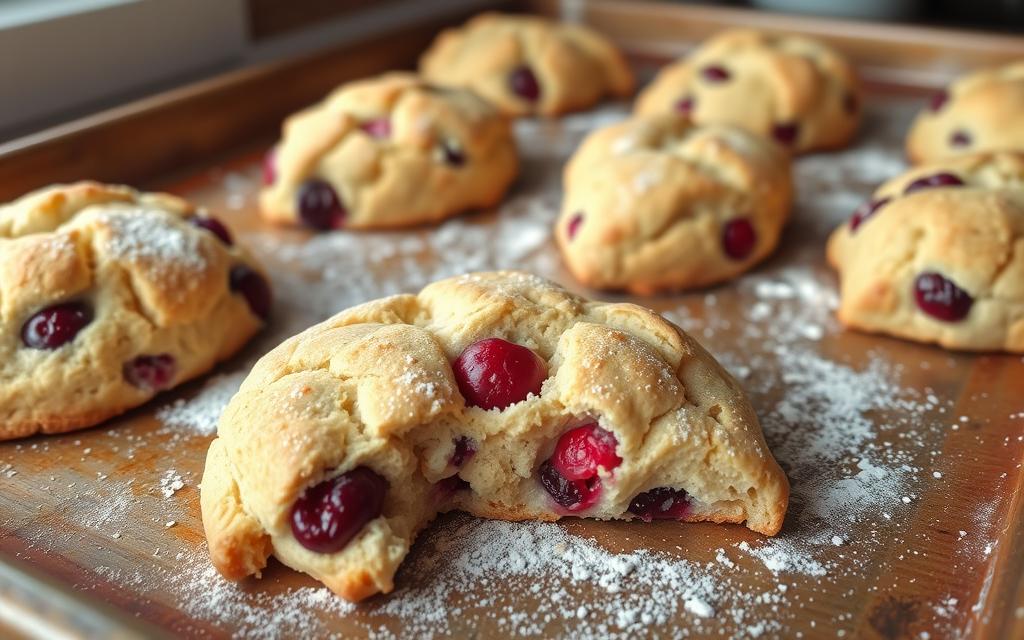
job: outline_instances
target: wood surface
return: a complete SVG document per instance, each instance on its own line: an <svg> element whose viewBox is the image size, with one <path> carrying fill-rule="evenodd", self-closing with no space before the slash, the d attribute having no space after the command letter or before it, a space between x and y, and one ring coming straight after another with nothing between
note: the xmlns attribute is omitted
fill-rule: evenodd
<svg viewBox="0 0 1024 640"><path fill-rule="evenodd" d="M949 623L966 637L986 639L1024 638L1024 621L1017 613L1024 603L1024 511L1021 426L1005 417L1023 409L1024 362L1017 356L948 354L934 348L845 332L822 342L822 352L858 366L867 363L867 350L880 348L893 363L933 363L930 373L913 367L913 385L956 401L952 413L971 417L970 428L945 433L926 444L960 460L941 490L921 496L908 530L882 530L896 541L860 578L826 590L809 577L793 577L793 590L816 596L814 605L800 612L803 637L836 637L829 625L838 610L850 612L849 628L855 637L910 638L928 627L923 605L945 594L956 594L961 603ZM166 578L177 570L176 553L203 553L197 489L209 437L168 431L153 416L154 409L177 397L191 397L201 385L199 381L108 424L75 434L0 444L0 470L9 463L17 474L0 478L0 558L43 579L28 590L52 604L70 596L85 610L99 610L118 637L151 637L160 629L176 635L222 637L234 631L230 624L187 616L172 593L140 593L131 572ZM242 233L271 233L255 217L251 192L241 208L230 205L224 174L257 175L260 152L284 114L319 97L337 82L387 69L410 66L438 26L426 25L379 41L305 60L232 74L0 146L0 198L9 198L42 184L88 177L167 188L209 207ZM1022 54L1022 39L960 33L955 39L939 30L873 25L870 29L805 18L760 18L735 10L628 2L594 2L585 16L642 57L672 56L712 28L753 21L768 27L800 30L846 41L845 49L868 69L895 69L875 76L880 86L895 83L902 89L934 84L954 69ZM565 528L617 551L644 546L698 560L712 561L715 547L755 537L739 527L689 526L681 542L671 523L658 523L641 531L624 524L568 521ZM983 558L958 555L955 531L975 527L974 510L981 499L995 498L991 525L1000 532L996 552ZM820 255L796 250L824 242L820 232L797 227L766 270L802 263L826 274ZM244 589L278 594L313 582L274 563L263 580ZM644 304L666 311L685 304L696 319L711 313L702 293L643 300ZM715 313L741 315L752 301L736 288L718 288ZM78 514L124 498L130 495L128 513L115 512L104 522L82 521ZM160 478L172 466L187 482L170 503L160 495ZM750 563L739 563L739 579L756 587L761 580ZM933 67L945 50L949 61L941 73L914 74L915 64ZM234 366L273 346L258 340L234 361ZM16 601L10 586L29 582L0 580L0 603ZM350 636L358 632L343 619L327 621L333 630ZM500 633L499 627L461 628L456 635ZM280 241L302 245L307 235L284 231ZM908 543L929 553L904 559ZM774 398L754 395L755 406L769 407ZM430 576L403 575L411 583L430 581ZM551 11L552 2L528 3L542 11ZM726 621L715 631L726 634L737 631ZM545 170L558 171L556 157ZM878 415L879 424L898 416Z"/></svg>

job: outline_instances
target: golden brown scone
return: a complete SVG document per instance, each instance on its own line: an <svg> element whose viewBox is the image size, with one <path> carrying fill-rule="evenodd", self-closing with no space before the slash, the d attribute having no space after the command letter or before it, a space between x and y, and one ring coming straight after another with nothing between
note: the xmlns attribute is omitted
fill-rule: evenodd
<svg viewBox="0 0 1024 640"><path fill-rule="evenodd" d="M844 147L854 135L860 120L862 95L859 79L854 69L842 56L820 41L800 36L774 35L752 30L738 29L724 32L713 37L684 59L664 68L655 79L638 97L634 111L640 115L676 112L687 115L698 124L731 124L775 140L795 153Z"/></svg>
<svg viewBox="0 0 1024 640"><path fill-rule="evenodd" d="M883 333L958 350L1024 352L1024 153L1002 152L957 157L941 163L918 167L881 185L870 200L856 211L850 223L836 230L828 242L828 260L839 272L841 284L839 319L848 327Z"/></svg>
<svg viewBox="0 0 1024 640"><path fill-rule="evenodd" d="M916 117L906 141L906 153L913 164L932 163L942 159L967 154L1003 150L1024 151L1024 60L1000 67L982 70L963 76L931 99L929 106Z"/></svg>
<svg viewBox="0 0 1024 640"><path fill-rule="evenodd" d="M564 178L565 198L554 233L566 264L580 282L595 288L624 289L640 294L705 286L733 278L767 257L775 248L791 208L793 193L789 158L776 145L736 127L725 125L696 126L681 117L670 114L634 118L599 129L588 136L567 165Z"/></svg>
<svg viewBox="0 0 1024 640"><path fill-rule="evenodd" d="M217 439L210 446L201 493L203 520L214 566L229 579L258 573L271 552L284 563L317 578L345 599L356 600L393 589L393 577L416 535L439 512L457 509L487 518L555 520L569 514L604 519L658 518L740 523L769 536L780 530L788 503L788 482L766 446L756 416L740 387L693 339L657 314L635 305L590 302L536 276L517 272L470 274L437 282L415 295L397 295L350 309L286 341L259 361L221 417Z"/></svg>
<svg viewBox="0 0 1024 640"><path fill-rule="evenodd" d="M260 269L243 249L233 245L227 229L186 202L169 194L141 193L127 187L81 182L38 190L0 208L0 440L42 433L58 433L91 426L144 403L157 393L200 375L238 350L262 325L269 310L270 292Z"/></svg>
<svg viewBox="0 0 1024 640"><path fill-rule="evenodd" d="M634 83L632 72L621 53L602 35L584 26L560 23L539 17L486 13L473 18L461 27L443 31L420 60L420 72L432 82L471 89L495 105L504 113L515 116L537 115L550 116L590 108L607 96L626 97L632 94Z"/></svg>
<svg viewBox="0 0 1024 640"><path fill-rule="evenodd" d="M486 102L469 91L432 86L413 74L396 72L343 85L318 104L291 116L284 123L282 141L267 157L259 206L265 219L282 224L302 224L315 229L351 228L356 229L402 227L438 221L470 209L496 206L518 172L518 158L510 122Z"/></svg>

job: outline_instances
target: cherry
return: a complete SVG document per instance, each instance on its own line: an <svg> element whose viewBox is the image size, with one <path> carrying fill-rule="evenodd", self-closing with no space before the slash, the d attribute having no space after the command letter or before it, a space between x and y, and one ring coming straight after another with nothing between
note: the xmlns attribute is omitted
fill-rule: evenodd
<svg viewBox="0 0 1024 640"><path fill-rule="evenodd" d="M881 207L888 203L891 199L887 197L866 202L859 206L854 212L850 220L850 230L854 231L869 218L875 214Z"/></svg>
<svg viewBox="0 0 1024 640"><path fill-rule="evenodd" d="M645 522L660 519L678 520L684 518L689 510L689 500L685 491L673 489L669 487L659 487L639 494L631 501L628 510Z"/></svg>
<svg viewBox="0 0 1024 640"><path fill-rule="evenodd" d="M570 218L567 224L567 235L570 240L574 239L583 221L584 216L582 212L575 212Z"/></svg>
<svg viewBox="0 0 1024 640"><path fill-rule="evenodd" d="M368 467L358 467L351 471L308 488L299 496L292 509L290 521L293 535L302 546L317 553L331 553L341 550L369 522L381 515L388 484L386 480Z"/></svg>
<svg viewBox="0 0 1024 640"><path fill-rule="evenodd" d="M943 90L933 95L929 102L929 108L932 112L936 112L942 109L943 106L948 102L949 96L948 92Z"/></svg>
<svg viewBox="0 0 1024 640"><path fill-rule="evenodd" d="M785 146L791 146L796 142L799 132L799 125L796 123L780 123L773 126L772 135L776 141Z"/></svg>
<svg viewBox="0 0 1024 640"><path fill-rule="evenodd" d="M125 380L134 386L144 390L156 391L168 388L175 375L177 370L175 358L169 354L160 354L158 355L141 355L123 365L123 375Z"/></svg>
<svg viewBox="0 0 1024 640"><path fill-rule="evenodd" d="M757 240L757 234L751 222L746 218L736 218L727 222L723 229L722 241L724 252L731 258L735 260L742 260L748 257L753 250Z"/></svg>
<svg viewBox="0 0 1024 640"><path fill-rule="evenodd" d="M462 467L476 452L476 448L473 440L466 436L461 436L454 441L455 448L448 464L457 468Z"/></svg>
<svg viewBox="0 0 1024 640"><path fill-rule="evenodd" d="M540 466L538 474L541 484L554 501L569 512L578 512L590 507L596 502L600 494L600 482L598 476L585 480L569 480L562 476L550 461L546 461Z"/></svg>
<svg viewBox="0 0 1024 640"><path fill-rule="evenodd" d="M963 180L954 174L945 172L921 177L913 181L904 188L904 195L925 189L939 187L947 187L960 186L964 184Z"/></svg>
<svg viewBox="0 0 1024 640"><path fill-rule="evenodd" d="M377 118L363 122L360 126L360 129L376 139L385 139L390 137L391 133L391 124L389 118Z"/></svg>
<svg viewBox="0 0 1024 640"><path fill-rule="evenodd" d="M464 152L456 142L449 140L445 140L438 146L438 155L442 161L451 166L460 167L464 165L466 161L466 157Z"/></svg>
<svg viewBox="0 0 1024 640"><path fill-rule="evenodd" d="M719 83L728 81L731 76L728 70L721 66L717 65L710 65L701 69L701 76L707 81L713 83Z"/></svg>
<svg viewBox="0 0 1024 640"><path fill-rule="evenodd" d="M957 130L951 134L949 141L949 145L956 147L963 147L970 146L972 139L969 133L963 130Z"/></svg>
<svg viewBox="0 0 1024 640"><path fill-rule="evenodd" d="M508 79L509 86L512 92L524 99L530 102L535 102L539 100L541 91L539 83L533 71L527 65L522 65L513 69L510 73Z"/></svg>
<svg viewBox="0 0 1024 640"><path fill-rule="evenodd" d="M215 218L201 215L197 215L189 218L189 222L195 226L206 230L214 234L226 245L231 246L233 242L230 232L225 225Z"/></svg>
<svg viewBox="0 0 1024 640"><path fill-rule="evenodd" d="M276 158L277 148L271 148L264 156L262 164L262 183L268 186L273 184L276 179Z"/></svg>
<svg viewBox="0 0 1024 640"><path fill-rule="evenodd" d="M459 387L469 406L476 406L487 410L495 408L502 409L525 399L530 393L539 394L547 373L545 362L530 349L499 338L487 338L469 345L457 358L453 364L453 371Z"/></svg>
<svg viewBox="0 0 1024 640"><path fill-rule="evenodd" d="M21 334L22 341L28 348L52 350L60 347L71 340L87 325L93 320L93 313L91 307L83 303L70 302L56 305L42 309L29 318L22 327Z"/></svg>
<svg viewBox="0 0 1024 640"><path fill-rule="evenodd" d="M557 441L554 453L550 460L555 469L567 480L586 480L597 476L599 466L609 471L619 466L623 460L615 453L617 440L613 434L594 423L590 423L567 431Z"/></svg>
<svg viewBox="0 0 1024 640"><path fill-rule="evenodd" d="M925 313L939 320L947 322L955 322L964 319L969 313L974 300L969 294L947 278L938 273L932 272L926 272L918 275L914 282L914 294L917 305Z"/></svg>
<svg viewBox="0 0 1024 640"><path fill-rule="evenodd" d="M304 224L318 230L329 230L341 227L347 213L340 201L334 188L324 180L314 178L306 181L299 187L298 196L298 205L299 215Z"/></svg>
<svg viewBox="0 0 1024 640"><path fill-rule="evenodd" d="M688 115L692 112L695 105L695 98L692 96L685 96L675 103L675 110L679 113Z"/></svg>
<svg viewBox="0 0 1024 640"><path fill-rule="evenodd" d="M265 321L269 317L272 301L272 295L269 285L262 275L245 265L237 265L231 269L229 276L229 285L231 290L242 294L246 300L252 312Z"/></svg>

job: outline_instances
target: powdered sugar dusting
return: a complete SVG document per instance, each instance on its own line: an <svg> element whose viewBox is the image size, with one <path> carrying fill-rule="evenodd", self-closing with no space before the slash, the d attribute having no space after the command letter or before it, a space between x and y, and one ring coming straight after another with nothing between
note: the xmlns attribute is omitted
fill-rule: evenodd
<svg viewBox="0 0 1024 640"><path fill-rule="evenodd" d="M157 210L138 208L125 208L121 210L101 213L96 216L97 221L112 230L105 242L106 249L113 259L146 264L150 268L173 264L179 269L201 270L206 267L207 261L200 249L199 234L192 233L172 221L171 215Z"/></svg>
<svg viewBox="0 0 1024 640"><path fill-rule="evenodd" d="M207 380L200 391L191 400L179 399L171 404L160 407L156 412L156 417L169 427L188 430L201 435L210 435L215 434L220 415L227 404L239 388L248 371L238 371L228 374L217 375Z"/></svg>

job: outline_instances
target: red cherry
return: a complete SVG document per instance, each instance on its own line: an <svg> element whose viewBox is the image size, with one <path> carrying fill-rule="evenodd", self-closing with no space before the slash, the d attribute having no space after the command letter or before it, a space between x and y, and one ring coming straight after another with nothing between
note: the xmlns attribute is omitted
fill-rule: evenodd
<svg viewBox="0 0 1024 640"><path fill-rule="evenodd" d="M528 66L523 65L515 68L510 73L508 78L509 86L512 92L524 99L530 102L535 102L539 100L541 92L540 86L535 74Z"/></svg>
<svg viewBox="0 0 1024 640"><path fill-rule="evenodd" d="M575 212L570 218L567 224L566 230L568 239L573 240L577 233L583 221L584 217L583 212Z"/></svg>
<svg viewBox="0 0 1024 640"><path fill-rule="evenodd" d="M969 133L963 130L957 130L950 135L949 144L954 147L966 147L971 145L972 139Z"/></svg>
<svg viewBox="0 0 1024 640"><path fill-rule="evenodd" d="M449 461L450 465L460 469L476 452L476 448L473 440L465 436L461 436L454 441L455 449Z"/></svg>
<svg viewBox="0 0 1024 640"><path fill-rule="evenodd" d="M680 520L687 515L690 505L686 491L678 490L667 487L659 487L637 495L630 503L628 511L639 517L646 522L658 519Z"/></svg>
<svg viewBox="0 0 1024 640"><path fill-rule="evenodd" d="M756 245L757 235L752 223L746 218L736 218L727 222L723 229L722 243L725 254L735 260L742 260L747 258L751 253Z"/></svg>
<svg viewBox="0 0 1024 640"><path fill-rule="evenodd" d="M929 108L932 112L936 112L942 109L943 106L948 102L949 96L948 92L943 90L933 95L929 102Z"/></svg>
<svg viewBox="0 0 1024 640"><path fill-rule="evenodd" d="M890 201L890 198L883 198L876 200L872 200L864 203L855 210L850 220L850 230L854 231L869 218L875 214L879 209Z"/></svg>
<svg viewBox="0 0 1024 640"><path fill-rule="evenodd" d="M324 180L314 178L306 181L299 187L298 196L298 206L299 216L303 223L314 229L321 230L337 229L343 225L347 212L341 203L336 192L332 186Z"/></svg>
<svg viewBox="0 0 1024 640"><path fill-rule="evenodd" d="M385 139L390 137L391 133L391 124L389 118L376 118L362 123L359 128L368 134L372 137L379 139Z"/></svg>
<svg viewBox="0 0 1024 640"><path fill-rule="evenodd" d="M272 295L269 285L262 275L245 265L237 265L231 269L229 276L229 286L232 291L242 294L246 300L252 312L265 321L269 317L272 303Z"/></svg>
<svg viewBox="0 0 1024 640"><path fill-rule="evenodd" d="M675 109L677 113L688 115L692 113L695 105L695 98L692 96L685 96L675 103Z"/></svg>
<svg viewBox="0 0 1024 640"><path fill-rule="evenodd" d="M177 371L175 358L169 354L161 354L157 355L141 355L123 365L123 375L126 381L138 388L149 391L159 391L169 387Z"/></svg>
<svg viewBox="0 0 1024 640"><path fill-rule="evenodd" d="M550 461L544 461L538 471L538 476L542 486L557 504L569 512L573 513L582 511L593 505L599 497L601 488L599 478L595 476L587 480L569 480L562 476Z"/></svg>
<svg viewBox="0 0 1024 640"><path fill-rule="evenodd" d="M262 183L268 186L273 184L276 179L276 158L277 148L271 148L264 156L262 164Z"/></svg>
<svg viewBox="0 0 1024 640"><path fill-rule="evenodd" d="M225 225L215 218L201 215L197 215L189 218L189 222L195 226L207 230L215 235L226 245L231 246L233 242L230 232Z"/></svg>
<svg viewBox="0 0 1024 640"><path fill-rule="evenodd" d="M620 465L622 460L615 452L618 443L614 435L593 422L567 431L559 438L550 462L563 477L569 480L586 480L597 476L599 467L603 467L609 472Z"/></svg>
<svg viewBox="0 0 1024 640"><path fill-rule="evenodd" d="M914 294L917 305L925 313L939 320L947 322L956 322L962 320L968 315L973 304L973 299L969 294L947 278L938 273L932 272L926 272L917 276L914 282Z"/></svg>
<svg viewBox="0 0 1024 640"><path fill-rule="evenodd" d="M547 376L546 363L530 349L499 338L488 338L469 345L458 357L453 364L453 371L460 390L468 405L489 409L503 409L524 399L531 393L539 395L542 384Z"/></svg>
<svg viewBox="0 0 1024 640"><path fill-rule="evenodd" d="M42 309L29 318L22 327L21 336L23 344L29 348L51 350L58 348L74 339L79 332L93 320L93 313L92 308L83 303L71 302L56 305Z"/></svg>
<svg viewBox="0 0 1024 640"><path fill-rule="evenodd" d="M954 174L945 172L921 177L913 181L905 187L904 194L906 195L920 190L939 187L950 187L961 186L964 184L963 180Z"/></svg>
<svg viewBox="0 0 1024 640"><path fill-rule="evenodd" d="M707 81L711 83L721 83L727 81L732 77L728 70L721 66L717 65L710 65L701 69L701 76Z"/></svg>
<svg viewBox="0 0 1024 640"><path fill-rule="evenodd" d="M294 504L291 514L291 530L296 539L303 547L318 553L334 553L345 547L365 525L381 515L388 484L386 480L368 467L359 467L344 474L322 482L305 490Z"/></svg>
<svg viewBox="0 0 1024 640"><path fill-rule="evenodd" d="M790 147L794 145L798 137L799 131L799 125L796 123L780 123L773 126L772 133L774 139L784 146Z"/></svg>

